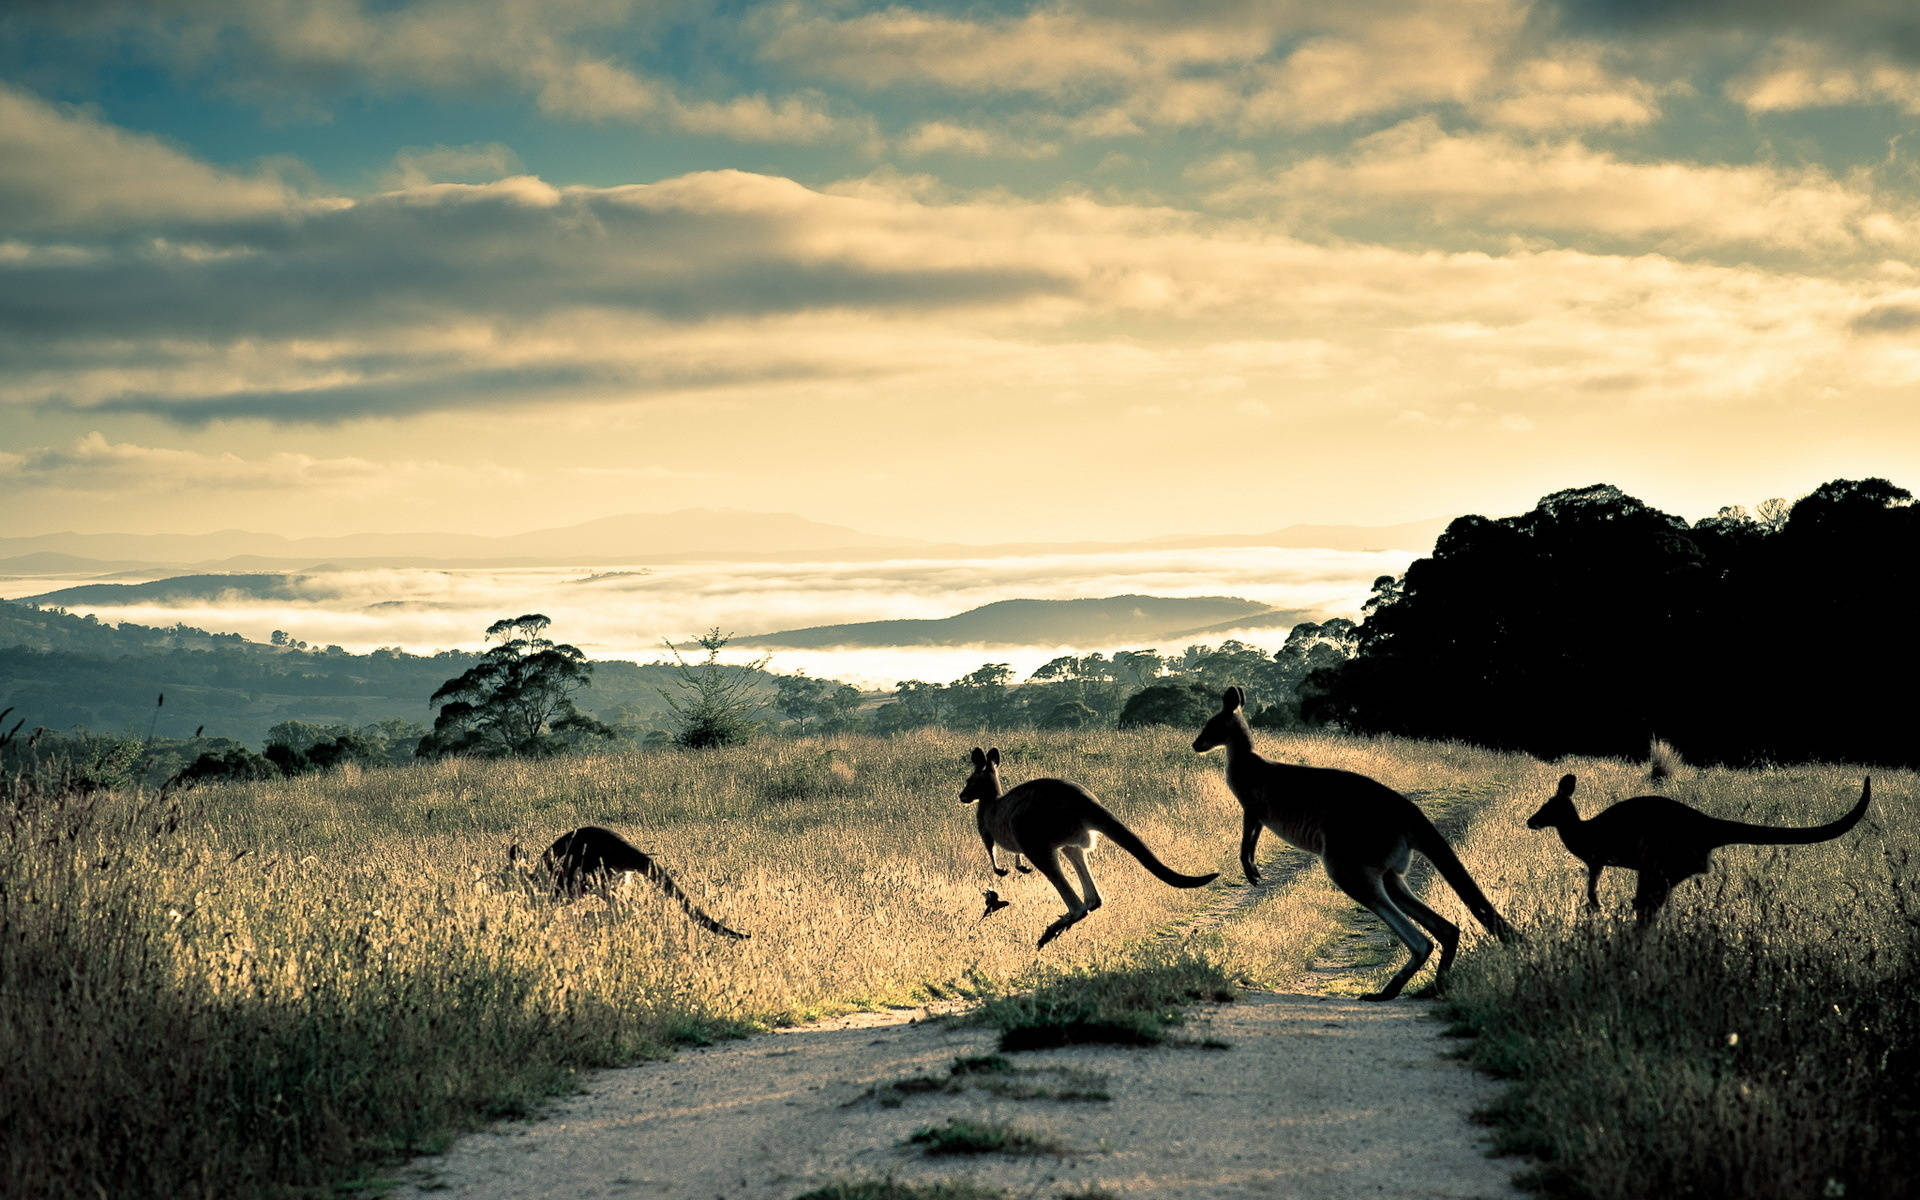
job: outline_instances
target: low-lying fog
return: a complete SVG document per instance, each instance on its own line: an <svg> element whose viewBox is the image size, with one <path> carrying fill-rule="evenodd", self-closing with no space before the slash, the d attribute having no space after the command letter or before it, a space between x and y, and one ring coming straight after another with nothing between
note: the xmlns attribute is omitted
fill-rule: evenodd
<svg viewBox="0 0 1920 1200"><path fill-rule="evenodd" d="M277 629L316 648L336 644L356 654L391 645L414 653L485 648L484 629L497 618L540 611L554 620L549 636L578 645L592 659L664 659L663 639L683 643L712 627L741 636L812 626L898 618L942 618L998 600L1091 598L1127 594L1242 597L1280 608L1356 618L1376 576L1400 573L1416 555L1411 552L1259 548L1155 550L929 560L710 563L588 568L317 570L299 576L300 602L266 601L238 592L181 604L66 605L106 621L165 626L180 623L266 642ZM987 662L1008 663L1020 678L1059 653L1132 648L1177 652L1185 646L1123 647L1089 644L774 650L769 668L883 688L905 679L948 682ZM103 579L0 579L0 596L18 598ZM1264 629L1237 635L1251 644L1278 648L1286 630ZM1216 644L1233 633L1188 639Z"/></svg>

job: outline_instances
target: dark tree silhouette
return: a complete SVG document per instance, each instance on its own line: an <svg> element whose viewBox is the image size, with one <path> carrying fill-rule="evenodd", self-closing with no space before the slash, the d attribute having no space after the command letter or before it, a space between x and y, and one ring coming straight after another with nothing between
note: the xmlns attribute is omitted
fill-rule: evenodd
<svg viewBox="0 0 1920 1200"><path fill-rule="evenodd" d="M1209 719L1217 707L1217 698L1208 686L1194 682L1171 682L1151 685L1142 689L1128 699L1118 718L1119 728L1161 725L1197 728Z"/></svg>
<svg viewBox="0 0 1920 1200"><path fill-rule="evenodd" d="M575 646L553 642L543 635L552 622L542 614L529 614L495 621L485 632L496 643L473 667L438 688L429 701L440 708L432 731L422 738L415 753L423 758L466 754L492 757L549 755L572 747L586 738L609 738L614 730L575 707L572 695L589 684L593 666Z"/></svg>
<svg viewBox="0 0 1920 1200"><path fill-rule="evenodd" d="M1836 758L1899 764L1920 760L1900 691L1920 663L1920 627L1894 615L1916 595L1920 516L1905 491L1881 479L1829 482L1791 507L1769 502L1759 519L1731 507L1691 527L1606 484L1554 493L1525 515L1497 520L1462 516L1403 577L1378 580L1350 662L1311 673L1302 692L1307 710L1356 730L1464 740L1551 756L1576 752L1638 758L1657 735L1693 761L1734 762ZM1806 646L1799 631L1820 631L1818 646Z"/></svg>

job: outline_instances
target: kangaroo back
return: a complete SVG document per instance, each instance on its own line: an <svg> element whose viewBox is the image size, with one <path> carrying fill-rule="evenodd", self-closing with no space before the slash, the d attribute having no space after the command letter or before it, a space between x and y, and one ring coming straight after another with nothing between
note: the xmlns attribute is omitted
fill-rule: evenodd
<svg viewBox="0 0 1920 1200"><path fill-rule="evenodd" d="M750 936L727 927L701 910L651 857L609 829L586 825L562 835L551 845L541 860L543 868L551 875L556 893L577 897L594 886L593 881L616 872L636 872L646 877L678 904L694 922L712 932L738 940Z"/></svg>
<svg viewBox="0 0 1920 1200"><path fill-rule="evenodd" d="M1419 807L1408 801L1410 813L1408 836L1413 845L1432 862L1474 916L1492 934L1504 943L1517 940L1517 933L1491 904L1444 837Z"/></svg>
<svg viewBox="0 0 1920 1200"><path fill-rule="evenodd" d="M1217 872L1200 875L1186 875L1173 870L1160 861L1147 845L1104 806L1090 800L1085 820L1087 825L1130 854L1157 878L1171 886L1182 888L1195 888L1204 886L1218 877Z"/></svg>
<svg viewBox="0 0 1920 1200"><path fill-rule="evenodd" d="M1768 845L1775 844L1810 844L1838 838L1852 829L1865 815L1871 800L1871 776L1864 778L1862 795L1856 804L1844 815L1828 823L1811 827L1777 827L1730 821L1712 818L1710 828L1715 845L1746 844Z"/></svg>

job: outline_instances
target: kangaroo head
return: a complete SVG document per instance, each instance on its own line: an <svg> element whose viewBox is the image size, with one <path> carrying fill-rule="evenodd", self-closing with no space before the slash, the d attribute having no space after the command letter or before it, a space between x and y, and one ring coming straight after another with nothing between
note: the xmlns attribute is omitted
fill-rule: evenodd
<svg viewBox="0 0 1920 1200"><path fill-rule="evenodd" d="M1238 739L1251 740L1250 730L1241 712L1245 702L1245 694L1242 688L1230 685L1223 694L1221 710L1209 719L1193 743L1194 752L1203 753Z"/></svg>
<svg viewBox="0 0 1920 1200"><path fill-rule="evenodd" d="M960 800L964 803L998 798L1002 791L998 774L1000 756L996 747L984 752L976 746L970 754L973 769L960 794Z"/></svg>
<svg viewBox="0 0 1920 1200"><path fill-rule="evenodd" d="M1555 792L1527 822L1528 828L1536 830L1578 821L1579 817L1571 797L1576 784L1576 776L1569 772L1561 778Z"/></svg>

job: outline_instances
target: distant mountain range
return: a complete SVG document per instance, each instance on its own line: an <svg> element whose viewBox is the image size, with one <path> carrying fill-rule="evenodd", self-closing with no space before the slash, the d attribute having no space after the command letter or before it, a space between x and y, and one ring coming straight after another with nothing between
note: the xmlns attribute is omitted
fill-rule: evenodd
<svg viewBox="0 0 1920 1200"><path fill-rule="evenodd" d="M1346 550L1428 550L1447 523L1445 518L1392 526L1295 525L1267 533L1176 536L1126 543L1092 542L967 545L886 537L786 514L693 508L669 513L624 515L568 526L500 536L438 533L371 533L303 538L230 530L201 534L56 533L0 538L0 576L74 575L153 567L232 572L301 570L326 561L342 565L450 565L619 564L759 557L778 560L814 557L861 559L900 556L963 556L1093 552L1105 550L1273 546Z"/></svg>
<svg viewBox="0 0 1920 1200"><path fill-rule="evenodd" d="M874 621L812 627L733 639L733 645L754 648L818 649L864 647L955 646L1136 645L1238 629L1282 627L1299 623L1306 615L1239 598L1223 597L1177 598L1125 595L1096 599L1055 600L1015 599L991 603L946 618Z"/></svg>

